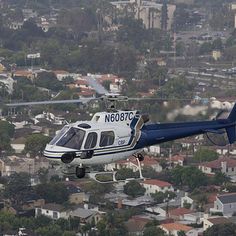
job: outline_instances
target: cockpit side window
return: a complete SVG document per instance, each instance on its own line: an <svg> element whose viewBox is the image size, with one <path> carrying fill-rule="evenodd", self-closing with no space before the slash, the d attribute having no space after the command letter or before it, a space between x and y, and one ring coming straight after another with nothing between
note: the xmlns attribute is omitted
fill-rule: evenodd
<svg viewBox="0 0 236 236"><path fill-rule="evenodd" d="M69 126L64 126L56 135L50 142L50 143L48 144L53 145L66 133L69 129Z"/></svg>
<svg viewBox="0 0 236 236"><path fill-rule="evenodd" d="M95 132L90 132L87 137L84 147L86 149L94 148L96 146L97 142L97 133Z"/></svg>
<svg viewBox="0 0 236 236"><path fill-rule="evenodd" d="M83 142L84 137L85 133L86 132L80 129L74 128L73 127L69 129L67 133L58 141L56 145L69 148L76 149L80 149Z"/></svg>
<svg viewBox="0 0 236 236"><path fill-rule="evenodd" d="M113 131L103 131L105 132L101 132L100 145L99 143L100 147L108 146L113 144L115 139L115 135Z"/></svg>

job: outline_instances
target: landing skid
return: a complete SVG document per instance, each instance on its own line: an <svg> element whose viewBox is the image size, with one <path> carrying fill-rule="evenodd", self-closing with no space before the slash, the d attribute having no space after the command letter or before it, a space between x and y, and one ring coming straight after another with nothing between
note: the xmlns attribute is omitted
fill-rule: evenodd
<svg viewBox="0 0 236 236"><path fill-rule="evenodd" d="M136 156L137 164L138 165L136 165L139 171L139 177L137 178L131 178L119 180L118 181L116 177L117 171L110 171L98 172L94 172L88 173L88 177L96 181L96 182L104 184L115 183L125 182L133 180L143 180L144 178L142 174L142 172L139 158L137 157Z"/></svg>
<svg viewBox="0 0 236 236"><path fill-rule="evenodd" d="M89 178L94 180L99 183L107 184L110 183L114 183L125 182L133 180L143 180L144 178L142 174L141 166L140 161L144 160L143 159L143 157L141 154L137 154L139 155L135 156L137 163L137 165L136 166L139 172L139 177L137 178L130 178L118 180L117 179L116 177L117 171L110 171L96 172L92 172L86 171L85 167L80 166L68 165L64 165L60 167L61 171L64 175L71 176L75 176L75 175L79 178L83 178L85 175L86 174ZM79 170L80 172L83 168L83 173L78 173Z"/></svg>

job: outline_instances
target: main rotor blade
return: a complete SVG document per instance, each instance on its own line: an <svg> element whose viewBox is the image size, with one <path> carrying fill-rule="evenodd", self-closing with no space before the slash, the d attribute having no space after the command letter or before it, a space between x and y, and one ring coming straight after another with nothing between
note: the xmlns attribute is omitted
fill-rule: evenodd
<svg viewBox="0 0 236 236"><path fill-rule="evenodd" d="M67 100L59 100L43 101L27 102L11 103L6 104L6 106L11 107L23 106L40 105L58 104L73 103L86 103L92 100L96 100L96 98L92 97L88 97L90 98L83 98Z"/></svg>
<svg viewBox="0 0 236 236"><path fill-rule="evenodd" d="M134 97L132 98L128 98L129 101L136 101L149 100L164 101L177 101L175 100L180 101L190 101L194 99L190 98L182 98L184 99L178 98L180 99L176 98L158 98L152 97L154 98L150 97L148 97L144 98L146 97L142 98Z"/></svg>

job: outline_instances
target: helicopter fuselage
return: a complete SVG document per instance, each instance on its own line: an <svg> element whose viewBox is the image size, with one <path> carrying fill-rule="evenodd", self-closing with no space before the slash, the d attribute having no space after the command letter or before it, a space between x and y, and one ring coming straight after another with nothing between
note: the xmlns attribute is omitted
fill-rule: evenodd
<svg viewBox="0 0 236 236"><path fill-rule="evenodd" d="M95 114L91 121L78 122L65 126L46 147L44 154L47 158L56 161L60 161L77 165L83 165L88 166L93 165L110 163L127 158L132 155L139 152L145 147L185 137L193 135L208 133L221 133L221 129L225 129L230 143L234 142L236 138L235 130L236 110L236 106L235 106L227 119L207 121L188 122L147 124L147 117L140 115L138 111L121 111L110 113L104 112Z"/></svg>

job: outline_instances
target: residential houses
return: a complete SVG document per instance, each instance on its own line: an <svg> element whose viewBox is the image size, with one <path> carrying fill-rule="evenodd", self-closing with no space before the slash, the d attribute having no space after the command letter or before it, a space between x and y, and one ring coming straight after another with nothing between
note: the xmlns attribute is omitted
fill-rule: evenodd
<svg viewBox="0 0 236 236"><path fill-rule="evenodd" d="M126 227L130 235L142 236L146 225L147 223L151 222L151 220L147 218L140 216L134 216L128 220L125 224Z"/></svg>
<svg viewBox="0 0 236 236"><path fill-rule="evenodd" d="M181 198L181 207L185 207L186 204L190 205L190 208L194 207L193 206L194 201L190 196L189 198L188 193L185 193L185 196Z"/></svg>
<svg viewBox="0 0 236 236"><path fill-rule="evenodd" d="M79 219L81 224L91 223L94 222L96 226L96 224L102 219L102 217L105 213L106 212L101 212L97 210L99 209L93 209L81 208L79 207L69 213L69 216L73 218L77 218Z"/></svg>
<svg viewBox="0 0 236 236"><path fill-rule="evenodd" d="M218 171L219 171L227 175L228 176L232 176L236 175L236 159L225 157L221 157L216 160L208 162L204 162L200 164L199 163L199 168L202 172L206 174L213 175Z"/></svg>
<svg viewBox="0 0 236 236"><path fill-rule="evenodd" d="M232 216L235 212L236 214L236 193L227 193L225 194L220 194L216 196L216 199L214 203L214 208L211 208L210 211L212 213L221 213L225 216Z"/></svg>
<svg viewBox="0 0 236 236"><path fill-rule="evenodd" d="M198 236L198 232L193 227L187 226L183 224L179 223L169 223L167 224L161 224L159 227L168 235L178 236L179 234L179 232L184 232L186 236Z"/></svg>
<svg viewBox="0 0 236 236"><path fill-rule="evenodd" d="M175 221L184 220L184 215L193 213L194 212L193 210L181 207L177 208L176 208L169 210L168 214L170 218L174 219Z"/></svg>
<svg viewBox="0 0 236 236"><path fill-rule="evenodd" d="M37 217L41 215L43 215L56 220L61 218L66 219L68 219L69 215L67 211L65 210L64 206L57 204L53 203L49 203L47 204L43 205L45 206L37 207L35 209L35 216Z"/></svg>
<svg viewBox="0 0 236 236"><path fill-rule="evenodd" d="M141 182L141 184L145 189L146 190L145 194L149 196L152 194L159 192L164 192L171 191L173 192L174 190L173 185L165 181L163 181L155 179L148 179Z"/></svg>
<svg viewBox="0 0 236 236"><path fill-rule="evenodd" d="M136 19L140 19L144 22L143 23L147 29L153 28L157 28L161 29L161 16L163 8L162 9L163 4L158 3L154 1L131 0L126 0L128 1L115 1L111 2L112 6L113 6L120 11L124 10L123 11L123 12L127 11L133 14ZM167 15L168 13L167 20L167 30L170 30L172 25L174 13L175 12L176 6L172 4L167 4Z"/></svg>
<svg viewBox="0 0 236 236"><path fill-rule="evenodd" d="M2 176L9 176L14 173L26 172L30 174L34 174L37 173L40 168L48 168L49 166L49 164L46 158L31 158L15 156L7 156L9 157L1 158L0 161L0 172Z"/></svg>
<svg viewBox="0 0 236 236"><path fill-rule="evenodd" d="M79 207L74 208L76 209L67 209L63 206L59 204L52 203L48 203L40 207L36 207L35 210L35 217L37 217L41 215L43 215L55 220L60 219L67 219L70 217L79 219L81 224L91 223L93 222L96 224L100 221L105 212L102 212L95 208L96 209L89 209L85 205L85 208Z"/></svg>
<svg viewBox="0 0 236 236"><path fill-rule="evenodd" d="M130 168L134 172L138 171L138 163L136 159L137 158L132 157L126 160L116 161L118 162L107 164L105 166L105 170L109 171L114 170L118 170L122 168ZM153 168L156 172L160 172L162 171L162 167L157 159L146 155L145 157L144 155L144 160L140 162L141 168L149 167Z"/></svg>
<svg viewBox="0 0 236 236"><path fill-rule="evenodd" d="M206 214L203 220L203 229L204 231L211 227L215 225L222 224L224 224L231 223L231 222L228 218L219 216L215 217L210 217L207 215Z"/></svg>

